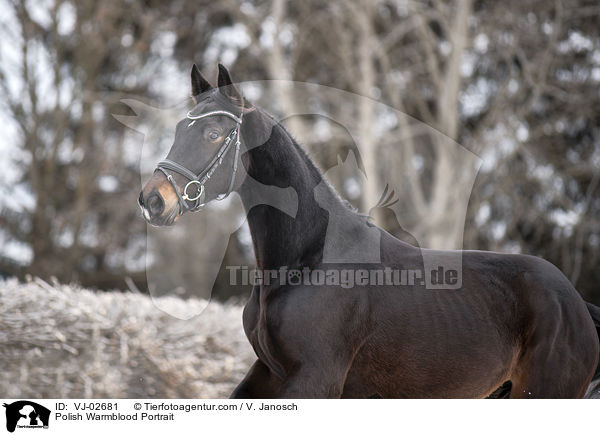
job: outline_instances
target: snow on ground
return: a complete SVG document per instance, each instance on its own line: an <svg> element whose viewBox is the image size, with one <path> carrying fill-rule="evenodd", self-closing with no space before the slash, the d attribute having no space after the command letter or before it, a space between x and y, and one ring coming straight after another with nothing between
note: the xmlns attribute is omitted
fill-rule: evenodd
<svg viewBox="0 0 600 435"><path fill-rule="evenodd" d="M180 320L156 308L151 298L143 294L92 291L71 286L52 284L36 279L24 284L14 280L0 281L0 397L13 398L217 398L227 397L243 377L255 358L242 329L242 305L210 302L201 314L189 320ZM199 300L184 300L174 297L165 297L160 302L168 305L170 313L185 317L185 313L196 312L207 302Z"/></svg>

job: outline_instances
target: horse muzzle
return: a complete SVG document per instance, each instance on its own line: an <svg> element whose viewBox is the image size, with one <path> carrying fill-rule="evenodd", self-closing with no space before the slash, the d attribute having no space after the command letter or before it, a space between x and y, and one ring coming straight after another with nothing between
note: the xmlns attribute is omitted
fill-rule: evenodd
<svg viewBox="0 0 600 435"><path fill-rule="evenodd" d="M154 226L166 226L173 225L177 220L180 214L180 206L177 196L169 182L161 175L155 173L141 191L138 199L138 203L144 220Z"/></svg>

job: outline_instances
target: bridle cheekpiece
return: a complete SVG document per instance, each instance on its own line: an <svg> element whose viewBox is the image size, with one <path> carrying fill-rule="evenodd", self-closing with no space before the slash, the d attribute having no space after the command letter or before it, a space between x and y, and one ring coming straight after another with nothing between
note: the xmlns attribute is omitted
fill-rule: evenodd
<svg viewBox="0 0 600 435"><path fill-rule="evenodd" d="M243 113L238 116L228 111L222 110L216 110L198 115L193 115L189 111L186 117L193 121L187 126L189 127L199 119L214 116L227 116L235 121L236 125L225 138L223 144L206 167L200 173L196 174L188 169L180 163L167 159L160 161L157 165L156 170L163 172L174 189L177 195L180 206L179 214L181 215L186 211L197 212L207 203L204 202L205 194L205 184L211 177L218 167L222 164L223 160L231 148L235 143L235 152L233 160L231 177L229 186L227 192L218 195L216 199L221 200L227 198L233 189L236 177L238 161L240 149L240 131ZM167 171L173 171L185 177L189 180L181 193L172 175ZM196 186L197 191L194 193L187 192L192 186ZM192 205L188 205L189 201Z"/></svg>

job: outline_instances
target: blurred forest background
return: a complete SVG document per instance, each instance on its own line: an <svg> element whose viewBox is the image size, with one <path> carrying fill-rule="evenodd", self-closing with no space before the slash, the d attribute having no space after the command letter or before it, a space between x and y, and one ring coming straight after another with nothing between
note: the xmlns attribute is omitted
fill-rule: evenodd
<svg viewBox="0 0 600 435"><path fill-rule="evenodd" d="M458 219L454 199L447 194L449 185L459 189L465 164L456 155L413 143L412 125L399 120L382 124L374 103L344 108L315 95L321 109L358 127L368 181L357 192L350 178L331 180L355 206L380 196L386 181L370 174L383 174L382 165L394 165L406 190L400 193L403 222L422 247L453 248L462 235L463 248L527 253L543 257L557 265L588 300L600 304L600 4L595 0L544 1L436 0L309 1L259 0L184 1L122 0L34 1L0 0L0 36L0 276L37 276L102 289L127 288L125 276L145 289L146 227L135 204L140 188L140 137L133 136L111 114L132 114L119 100L133 95L166 105L189 96L189 70L195 61L207 78L214 79L219 60L229 68L236 81L280 79L320 84L368 97L415 117L483 158L469 202L466 221ZM324 167L330 167L332 155L318 152L326 144L348 148L348 135L336 128L323 128L321 119L294 116L286 125ZM246 228L231 236L225 262L232 264L254 264ZM277 81L264 83L285 113L296 113L294 97ZM212 294L223 299L245 290L229 288L226 274L220 275ZM383 212L375 218L393 233L398 222ZM403 144L384 140L393 133L402 132ZM180 275L193 288L194 271ZM392 146L400 157L393 162L386 158ZM169 252L152 252L159 263ZM200 235L190 235L191 240L203 244Z"/></svg>

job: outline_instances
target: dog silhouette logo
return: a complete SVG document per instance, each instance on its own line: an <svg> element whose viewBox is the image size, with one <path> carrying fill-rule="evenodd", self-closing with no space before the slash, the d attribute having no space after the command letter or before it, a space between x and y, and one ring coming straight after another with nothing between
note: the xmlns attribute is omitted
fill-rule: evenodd
<svg viewBox="0 0 600 435"><path fill-rule="evenodd" d="M17 401L10 404L2 404L6 409L6 427L9 432L14 432L16 428L48 428L50 413L51 411L45 407L34 402L22 400L23 401Z"/></svg>

